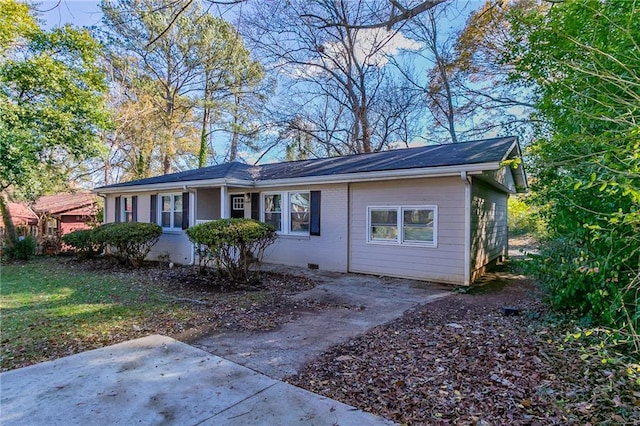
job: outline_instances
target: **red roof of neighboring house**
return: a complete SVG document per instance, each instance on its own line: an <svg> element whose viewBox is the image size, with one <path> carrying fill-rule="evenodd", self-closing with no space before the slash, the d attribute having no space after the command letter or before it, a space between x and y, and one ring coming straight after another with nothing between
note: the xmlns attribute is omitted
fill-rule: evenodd
<svg viewBox="0 0 640 426"><path fill-rule="evenodd" d="M26 204L20 203L8 203L7 206L14 226L36 225L38 222L38 217Z"/></svg>
<svg viewBox="0 0 640 426"><path fill-rule="evenodd" d="M86 208L91 208L97 202L97 198L94 194L85 192L79 192L75 193L67 193L44 196L40 197L35 203L33 207L34 211L41 213L47 213L51 215L65 215L70 214L74 215L85 214L96 214L93 208L89 213L84 213ZM82 209L82 212L78 213L78 209Z"/></svg>
<svg viewBox="0 0 640 426"><path fill-rule="evenodd" d="M95 206L85 206L87 207L83 207L65 212L61 214L63 215L67 215L88 216L95 216L97 212Z"/></svg>

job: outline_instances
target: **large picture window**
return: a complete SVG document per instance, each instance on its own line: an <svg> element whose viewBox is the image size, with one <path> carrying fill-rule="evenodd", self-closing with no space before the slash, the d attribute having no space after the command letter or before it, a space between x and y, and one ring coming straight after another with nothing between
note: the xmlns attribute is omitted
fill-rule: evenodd
<svg viewBox="0 0 640 426"><path fill-rule="evenodd" d="M159 196L160 208L160 224L163 228L170 229L182 229L182 214L183 208L182 203L183 201L182 194L167 194Z"/></svg>
<svg viewBox="0 0 640 426"><path fill-rule="evenodd" d="M437 242L437 206L387 206L383 207L368 207L368 233L367 242L372 243L435 246Z"/></svg>
<svg viewBox="0 0 640 426"><path fill-rule="evenodd" d="M277 231L282 234L295 234L310 235L310 221L311 201L310 192L281 192L279 193L269 193L263 194L263 221L274 226Z"/></svg>

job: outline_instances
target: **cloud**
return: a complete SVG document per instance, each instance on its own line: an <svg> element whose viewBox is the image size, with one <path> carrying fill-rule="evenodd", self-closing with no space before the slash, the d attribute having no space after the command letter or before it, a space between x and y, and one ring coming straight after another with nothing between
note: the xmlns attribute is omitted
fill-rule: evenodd
<svg viewBox="0 0 640 426"><path fill-rule="evenodd" d="M406 37L401 32L389 31L383 28L357 30L354 46L356 60L359 64L374 66L382 68L389 62L389 57L396 55L401 51L416 51L421 49L422 45L416 41ZM289 68L289 75L294 78L308 78L323 73L322 67L329 68L335 67L334 62L344 64L346 55L344 46L336 41L321 46L321 54L325 59L319 58L309 61L308 65L298 65Z"/></svg>

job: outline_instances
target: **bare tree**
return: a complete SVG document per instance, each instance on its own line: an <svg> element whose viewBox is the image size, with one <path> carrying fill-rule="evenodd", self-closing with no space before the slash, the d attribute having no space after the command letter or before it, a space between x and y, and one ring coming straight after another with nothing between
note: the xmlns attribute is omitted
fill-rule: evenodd
<svg viewBox="0 0 640 426"><path fill-rule="evenodd" d="M372 2L358 1L324 0L316 2L278 0L257 5L249 17L245 17L251 24L245 36L254 48L279 75L281 86L287 88L273 121L283 123L285 129L300 123L306 123L299 130L306 133L317 142L315 147L323 153L337 154L371 152L383 149L396 141L396 134L378 129L386 120L385 114L390 111L380 100L388 96L393 87L386 66L388 53L398 41L409 42L399 33L381 29L359 29L355 27L371 14ZM326 22L339 22L345 25L329 26Z"/></svg>

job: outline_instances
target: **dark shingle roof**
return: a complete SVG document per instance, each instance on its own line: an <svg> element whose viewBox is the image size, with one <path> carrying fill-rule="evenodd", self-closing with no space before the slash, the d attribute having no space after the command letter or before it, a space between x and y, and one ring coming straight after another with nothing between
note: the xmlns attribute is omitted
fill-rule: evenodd
<svg viewBox="0 0 640 426"><path fill-rule="evenodd" d="M217 179L234 179L251 181L285 179L337 175L356 173L462 165L499 162L503 160L515 142L516 137L505 137L452 144L436 145L338 157L277 163L254 166L235 162L177 173L106 186L102 188L128 187L129 186Z"/></svg>

